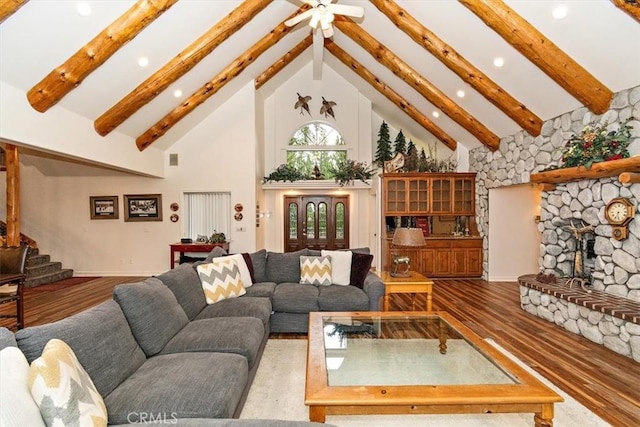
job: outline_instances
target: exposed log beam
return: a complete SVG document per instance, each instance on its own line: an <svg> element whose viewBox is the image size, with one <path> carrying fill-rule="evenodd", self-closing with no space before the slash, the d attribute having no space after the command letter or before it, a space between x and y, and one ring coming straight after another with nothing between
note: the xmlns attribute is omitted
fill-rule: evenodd
<svg viewBox="0 0 640 427"><path fill-rule="evenodd" d="M630 184L635 183L640 183L640 173L628 172L623 172L618 176L618 180L619 182L624 184L626 183Z"/></svg>
<svg viewBox="0 0 640 427"><path fill-rule="evenodd" d="M343 16L335 16L334 25L342 32L353 40L373 56L379 62L412 87L430 102L477 138L483 144L494 151L499 147L499 138L481 123L444 94L439 89L368 33L352 20Z"/></svg>
<svg viewBox="0 0 640 427"><path fill-rule="evenodd" d="M616 6L624 11L639 22L640 22L640 4L637 0L633 1L619 0L611 0Z"/></svg>
<svg viewBox="0 0 640 427"><path fill-rule="evenodd" d="M20 246L20 181L19 158L18 147L12 144L7 144L5 148L6 170L6 212L7 234L6 244L9 246Z"/></svg>
<svg viewBox="0 0 640 427"><path fill-rule="evenodd" d="M20 7L24 5L28 0L5 0L0 3L0 24L7 18L17 11Z"/></svg>
<svg viewBox="0 0 640 427"><path fill-rule="evenodd" d="M313 41L312 35L309 35L288 52L270 66L255 79L255 88L258 89L261 87L279 72L288 65L304 51L312 45Z"/></svg>
<svg viewBox="0 0 640 427"><path fill-rule="evenodd" d="M282 22L233 61L212 79L203 86L178 106L136 139L137 148L142 151L163 135L180 120L204 102L240 74L263 53L278 42L291 31L294 27L288 27ZM289 19L301 12L305 8L300 8L290 16Z"/></svg>
<svg viewBox="0 0 640 427"><path fill-rule="evenodd" d="M451 150L456 150L457 146L456 141L420 112L400 95L382 81L346 52L330 39L325 39L325 46L329 52L337 58L353 71L361 77L415 121L433 135Z"/></svg>
<svg viewBox="0 0 640 427"><path fill-rule="evenodd" d="M501 0L458 0L481 19L485 24L491 28L569 93L596 114L602 114L607 111L614 93L609 89L546 37Z"/></svg>
<svg viewBox="0 0 640 427"><path fill-rule="evenodd" d="M195 66L218 46L241 28L274 0L245 0L229 14L217 23L191 44L103 114L93 123L98 134L105 136L122 123Z"/></svg>
<svg viewBox="0 0 640 427"><path fill-rule="evenodd" d="M609 177L631 172L635 174L640 173L640 157L634 157L620 159L595 163L588 170L583 166L564 168L552 170L531 174L529 181L539 183L551 183L556 184L576 180Z"/></svg>
<svg viewBox="0 0 640 427"><path fill-rule="evenodd" d="M446 66L529 133L534 136L539 136L542 125L542 119L538 117L525 106L514 98L462 56L451 46L447 44L431 31L425 27L405 10L392 0L369 0L397 26L417 43L426 49Z"/></svg>
<svg viewBox="0 0 640 427"><path fill-rule="evenodd" d="M34 109L40 112L45 112L81 83L86 77L109 59L115 52L132 39L178 0L139 0L133 6L74 54L69 59L52 71L42 80L27 92L27 98Z"/></svg>

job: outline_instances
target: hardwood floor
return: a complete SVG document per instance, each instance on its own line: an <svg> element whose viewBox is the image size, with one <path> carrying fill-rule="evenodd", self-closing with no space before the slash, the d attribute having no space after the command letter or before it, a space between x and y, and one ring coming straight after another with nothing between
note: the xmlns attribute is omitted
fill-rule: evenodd
<svg viewBox="0 0 640 427"><path fill-rule="evenodd" d="M640 426L640 365L632 360L529 314L520 309L518 284L514 282L489 282L478 280L435 280L433 306L435 310L447 311L479 335L491 338L609 423L615 426ZM27 291L25 302L25 322L27 327L55 321L73 314L110 298L115 284L139 281L140 277L105 277L59 291L45 292ZM408 309L411 304L407 295L394 295L391 302L391 309ZM423 296L418 296L418 304L424 304ZM277 337L293 338L293 336L279 335Z"/></svg>

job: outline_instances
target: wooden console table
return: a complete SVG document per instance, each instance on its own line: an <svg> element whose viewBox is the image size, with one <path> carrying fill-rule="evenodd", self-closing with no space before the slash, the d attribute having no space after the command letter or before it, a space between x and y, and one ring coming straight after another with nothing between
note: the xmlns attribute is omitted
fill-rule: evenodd
<svg viewBox="0 0 640 427"><path fill-rule="evenodd" d="M186 252L203 253L208 254L215 247L220 247L228 252L230 243L226 242L224 243L178 243L170 244L170 268L173 269L176 264L180 264L181 259ZM179 256L176 260L176 252L179 252Z"/></svg>

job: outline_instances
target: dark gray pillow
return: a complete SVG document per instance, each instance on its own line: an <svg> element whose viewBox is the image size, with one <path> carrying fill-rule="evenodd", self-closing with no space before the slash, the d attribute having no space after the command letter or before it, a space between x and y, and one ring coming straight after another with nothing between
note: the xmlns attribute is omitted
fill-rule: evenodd
<svg viewBox="0 0 640 427"><path fill-rule="evenodd" d="M13 332L12 332L8 329L4 327L0 328L0 350L7 347L17 347L17 345Z"/></svg>
<svg viewBox="0 0 640 427"><path fill-rule="evenodd" d="M49 340L56 338L66 342L73 350L75 355L94 383L100 395L107 396L120 384L132 375L146 361L146 357L133 336L120 306L112 299L82 312L59 321L39 326L29 327L18 331L15 336L19 346L30 363L41 355L42 351Z"/></svg>
<svg viewBox="0 0 640 427"><path fill-rule="evenodd" d="M292 283L299 283L301 275L300 266L300 256L306 256L309 254L309 250L305 248L299 251L287 253L269 252L267 254L266 267L266 281L278 283L283 283L287 282Z"/></svg>
<svg viewBox="0 0 640 427"><path fill-rule="evenodd" d="M149 278L142 282L118 285L114 288L113 297L121 307L124 314L138 343L148 357L152 356L161 351L164 347L189 321L187 316L176 299L172 291L157 278Z"/></svg>
<svg viewBox="0 0 640 427"><path fill-rule="evenodd" d="M259 251L249 254L253 267L255 283L267 282L266 267L267 255L267 251L264 249L259 250Z"/></svg>
<svg viewBox="0 0 640 427"><path fill-rule="evenodd" d="M212 249L212 250L202 262L203 263L211 263L214 258L220 257L228 255L227 251L222 248L218 246L217 246Z"/></svg>
<svg viewBox="0 0 640 427"><path fill-rule="evenodd" d="M190 320L192 320L207 306L201 282L196 269L187 263L179 264L176 268L167 271L157 277L173 292L178 302Z"/></svg>

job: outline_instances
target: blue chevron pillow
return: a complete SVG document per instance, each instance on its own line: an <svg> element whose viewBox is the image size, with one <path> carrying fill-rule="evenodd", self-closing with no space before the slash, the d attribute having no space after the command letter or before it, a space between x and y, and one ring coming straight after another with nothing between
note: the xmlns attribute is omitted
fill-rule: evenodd
<svg viewBox="0 0 640 427"><path fill-rule="evenodd" d="M300 256L300 263L301 275L300 284L309 284L327 286L332 284L332 275L331 256Z"/></svg>
<svg viewBox="0 0 640 427"><path fill-rule="evenodd" d="M222 258L214 258L211 263L197 265L197 271L201 281L207 304L213 304L225 299L234 298L244 295L246 291L236 260L228 257Z"/></svg>

